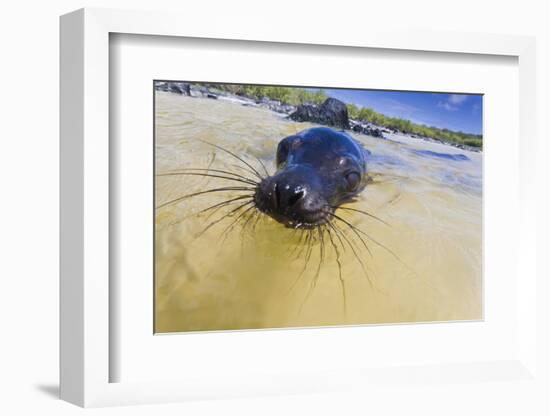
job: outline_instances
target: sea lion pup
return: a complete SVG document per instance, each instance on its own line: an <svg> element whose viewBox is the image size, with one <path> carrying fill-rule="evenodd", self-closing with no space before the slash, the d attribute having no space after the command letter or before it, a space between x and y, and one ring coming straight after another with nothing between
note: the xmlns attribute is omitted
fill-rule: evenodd
<svg viewBox="0 0 550 416"><path fill-rule="evenodd" d="M261 160L255 157L262 169L257 169L250 160L216 144L205 142L239 161L242 173L216 168L185 168L177 171L161 173L156 176L190 175L207 177L225 181L226 186L214 187L184 195L162 203L158 208L162 208L197 196L230 193L225 199L201 210L197 214L209 212L208 220L220 210L224 210L221 216L212 218L197 236L226 221L227 226L221 231L222 243L237 225L241 225L241 234L250 226L253 231L261 217L266 215L287 227L301 231L298 255L304 254L304 266L295 284L305 271L315 245L319 246L319 262L312 282L317 280L325 255L325 249L332 247L335 254L345 303L345 294L341 256L349 249L361 267L372 287L372 282L359 252L361 244L372 255L367 240L396 255L360 228L336 213L337 209L359 213L386 224L383 220L364 210L343 206L364 190L369 180L367 173L367 162L370 152L345 132L317 126L282 139L277 146L275 174L270 175L267 168ZM347 235L343 229L350 229L352 236Z"/></svg>
<svg viewBox="0 0 550 416"><path fill-rule="evenodd" d="M276 155L276 171L274 175L263 178L257 187L254 196L254 202L257 209L288 227L311 229L329 223L334 216L334 211L342 204L349 201L363 190L367 183L367 168L366 157L368 152L348 134L325 127L316 127L301 132L283 139L279 142Z"/></svg>

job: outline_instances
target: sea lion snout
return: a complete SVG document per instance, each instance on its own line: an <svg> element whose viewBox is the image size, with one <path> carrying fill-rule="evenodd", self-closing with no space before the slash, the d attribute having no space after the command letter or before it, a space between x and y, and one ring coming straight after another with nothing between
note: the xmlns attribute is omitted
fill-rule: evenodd
<svg viewBox="0 0 550 416"><path fill-rule="evenodd" d="M264 179L258 187L255 197L256 206L262 211L288 226L292 227L313 225L324 222L328 204L322 193L322 181L317 176L315 171L304 166L290 166L273 176Z"/></svg>

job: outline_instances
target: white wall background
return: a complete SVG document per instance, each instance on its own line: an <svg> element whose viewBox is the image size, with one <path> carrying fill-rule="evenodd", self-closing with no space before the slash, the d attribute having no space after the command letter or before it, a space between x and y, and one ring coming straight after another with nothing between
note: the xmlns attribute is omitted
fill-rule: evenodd
<svg viewBox="0 0 550 416"><path fill-rule="evenodd" d="M541 192L539 214L539 248L548 247L549 186L548 161L550 147L543 127L549 118L550 46L549 14L543 1L524 0L515 2L466 0L454 2L415 0L306 2L279 0L274 2L214 1L202 0L186 5L183 1L155 0L67 1L12 0L3 2L0 12L0 83L0 174L2 197L0 201L0 314L2 327L0 346L0 415L49 414L64 415L81 413L81 409L57 400L58 352L58 170L58 16L83 6L184 11L190 19L201 19L207 27L219 19L233 19L238 26L259 25L266 21L280 22L282 32L289 25L326 25L328 32L344 25L383 25L387 19L407 26L440 30L537 35L538 59L539 188ZM410 414L443 414L447 415L482 414L550 414L550 407L543 391L536 391L527 384L521 387L501 384L480 386L458 385L437 387L438 394L427 394L425 388L388 389L387 394L370 397L367 392L334 393L330 395L270 398L92 410L95 414L108 415L143 414L262 414L402 414L403 404ZM550 276L550 270L540 257L541 276ZM548 357L541 351L541 361L549 375ZM550 294L549 284L543 281L538 292ZM541 333L546 348L550 351L548 333ZM550 328L549 320L540 323Z"/></svg>

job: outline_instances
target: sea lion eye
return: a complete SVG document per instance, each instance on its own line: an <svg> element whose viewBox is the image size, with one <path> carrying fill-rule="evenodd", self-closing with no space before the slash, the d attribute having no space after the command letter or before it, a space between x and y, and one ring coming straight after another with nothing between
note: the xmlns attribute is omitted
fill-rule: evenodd
<svg viewBox="0 0 550 416"><path fill-rule="evenodd" d="M351 191L355 191L359 186L361 179L360 175L356 172L351 172L347 174L345 178L348 186Z"/></svg>

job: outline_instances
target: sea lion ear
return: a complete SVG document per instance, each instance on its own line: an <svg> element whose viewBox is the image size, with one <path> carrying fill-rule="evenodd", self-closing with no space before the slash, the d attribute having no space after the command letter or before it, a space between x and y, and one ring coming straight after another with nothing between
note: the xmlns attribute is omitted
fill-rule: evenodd
<svg viewBox="0 0 550 416"><path fill-rule="evenodd" d="M287 159L291 148L294 137L293 136L289 136L279 142L277 149L276 158L276 163L277 167L286 162Z"/></svg>

